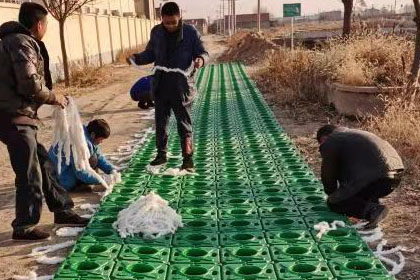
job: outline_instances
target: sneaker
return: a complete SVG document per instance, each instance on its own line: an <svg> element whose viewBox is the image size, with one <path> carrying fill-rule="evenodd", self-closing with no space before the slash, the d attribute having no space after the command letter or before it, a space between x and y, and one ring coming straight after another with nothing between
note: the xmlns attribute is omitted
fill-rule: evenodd
<svg viewBox="0 0 420 280"><path fill-rule="evenodd" d="M157 166L162 165L167 163L167 157L166 153L161 153L159 152L156 157L150 164L152 166Z"/></svg>
<svg viewBox="0 0 420 280"><path fill-rule="evenodd" d="M385 206L381 205L376 206L378 207L373 208L370 212L368 221L370 222L363 228L366 229L375 229L380 222L386 217L388 213L388 209Z"/></svg>
<svg viewBox="0 0 420 280"><path fill-rule="evenodd" d="M193 160L191 156L187 156L189 157L184 157L183 162L181 169L182 170L187 170L189 172L193 172L194 170L194 165Z"/></svg>
<svg viewBox="0 0 420 280"><path fill-rule="evenodd" d="M52 236L48 233L36 228L33 228L35 229L20 232L16 231L13 232L12 239L15 241L41 241L50 240Z"/></svg>
<svg viewBox="0 0 420 280"><path fill-rule="evenodd" d="M83 218L78 215L73 211L71 210L66 210L68 211L59 212L55 213L54 218L54 223L57 225L64 226L83 227L87 225L91 219L87 218Z"/></svg>

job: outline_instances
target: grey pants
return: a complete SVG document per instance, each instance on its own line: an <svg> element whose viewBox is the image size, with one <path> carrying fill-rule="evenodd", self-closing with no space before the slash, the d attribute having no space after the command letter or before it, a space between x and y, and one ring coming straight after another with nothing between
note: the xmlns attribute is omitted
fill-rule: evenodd
<svg viewBox="0 0 420 280"><path fill-rule="evenodd" d="M0 141L6 145L9 153L11 164L16 176L15 182L16 188L16 202L15 209L16 219L11 223L15 231L23 231L31 228L39 223L42 207L42 195L43 193L50 212L62 212L74 207L74 203L64 188L60 186L56 178L55 168L49 158L47 150L37 142L37 128L30 126L23 125L3 124L0 128Z"/></svg>

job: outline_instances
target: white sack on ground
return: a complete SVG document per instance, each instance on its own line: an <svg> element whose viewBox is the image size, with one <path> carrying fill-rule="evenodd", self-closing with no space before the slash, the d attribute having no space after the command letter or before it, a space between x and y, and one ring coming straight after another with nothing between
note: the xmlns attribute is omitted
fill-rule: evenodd
<svg viewBox="0 0 420 280"><path fill-rule="evenodd" d="M65 227L61 228L56 231L56 235L60 237L71 237L76 236L84 230L84 228L82 227Z"/></svg>
<svg viewBox="0 0 420 280"><path fill-rule="evenodd" d="M73 99L69 96L69 104L64 110L59 107L56 107L53 112L53 118L55 123L54 127L53 146L58 145L58 167L57 165L59 175L61 172L62 159L64 159L66 165L70 165L71 158L73 158L76 169L86 171L97 178L105 187L107 183L92 169L89 163L90 153L88 148L80 115L76 105ZM64 151L64 158L61 156Z"/></svg>
<svg viewBox="0 0 420 280"><path fill-rule="evenodd" d="M27 256L39 256L54 252L65 248L73 246L76 242L76 241L75 241L72 240L61 243L52 245L42 246L44 247L39 247L32 249L32 252Z"/></svg>
<svg viewBox="0 0 420 280"><path fill-rule="evenodd" d="M133 236L136 234L141 234L146 239L155 239L170 233L174 233L178 227L182 227L182 217L175 212L168 204L168 202L153 192L151 192L146 196L142 196L127 208L121 211L118 215L118 220L112 225L119 233L122 238L125 238L129 236Z"/></svg>

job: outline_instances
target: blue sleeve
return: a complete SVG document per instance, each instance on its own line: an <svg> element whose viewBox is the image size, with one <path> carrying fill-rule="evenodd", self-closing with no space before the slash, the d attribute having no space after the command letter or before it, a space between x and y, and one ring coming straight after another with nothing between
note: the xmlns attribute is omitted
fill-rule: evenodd
<svg viewBox="0 0 420 280"><path fill-rule="evenodd" d="M100 184L100 181L94 176L88 172L84 170L77 170L74 161L73 157L72 155L70 164L75 175L77 179L85 184Z"/></svg>
<svg viewBox="0 0 420 280"><path fill-rule="evenodd" d="M105 173L109 175L115 168L112 164L111 165L98 147L96 154L97 152L98 160L98 168L100 169Z"/></svg>
<svg viewBox="0 0 420 280"><path fill-rule="evenodd" d="M154 62L155 61L154 46L154 38L153 34L154 34L153 30L152 30L150 39L146 47L145 51L142 52L137 54L134 54L134 59L136 64L139 65L146 65Z"/></svg>
<svg viewBox="0 0 420 280"><path fill-rule="evenodd" d="M201 57L204 61L204 65L207 65L209 61L209 55L207 51L205 50L204 45L202 40L201 35L198 30L194 28L194 34L195 38L194 42L193 56L194 60L199 57Z"/></svg>

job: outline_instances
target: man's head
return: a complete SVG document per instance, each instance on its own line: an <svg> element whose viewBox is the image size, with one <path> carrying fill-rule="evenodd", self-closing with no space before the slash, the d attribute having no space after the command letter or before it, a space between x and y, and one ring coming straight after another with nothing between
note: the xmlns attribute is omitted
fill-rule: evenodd
<svg viewBox="0 0 420 280"><path fill-rule="evenodd" d="M327 124L329 125L325 125L320 128L317 133L317 140L319 144L323 144L330 134L334 132L338 127L338 126Z"/></svg>
<svg viewBox="0 0 420 280"><path fill-rule="evenodd" d="M35 38L41 41L47 30L47 23L48 25L47 19L48 11L42 6L36 3L30 2L24 2L21 6L19 13L19 22L30 31Z"/></svg>
<svg viewBox="0 0 420 280"><path fill-rule="evenodd" d="M88 132L94 144L97 145L101 144L105 139L109 138L110 134L110 128L108 124L105 120L101 119L97 119L90 121L87 127Z"/></svg>
<svg viewBox="0 0 420 280"><path fill-rule="evenodd" d="M163 5L161 12L163 25L168 32L175 32L179 30L179 26L181 18L181 15L179 6L174 2L168 2Z"/></svg>

